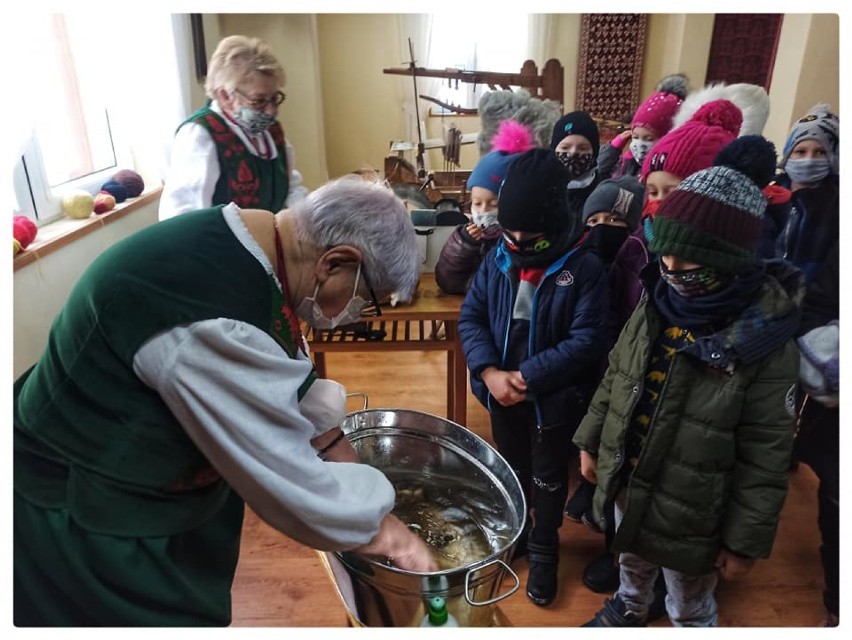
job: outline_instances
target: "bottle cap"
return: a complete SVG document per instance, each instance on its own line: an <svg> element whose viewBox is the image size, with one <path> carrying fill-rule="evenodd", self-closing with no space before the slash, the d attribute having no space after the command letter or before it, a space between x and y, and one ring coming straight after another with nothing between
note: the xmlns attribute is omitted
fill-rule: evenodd
<svg viewBox="0 0 852 640"><path fill-rule="evenodd" d="M448 614L444 598L437 596L429 599L429 620L430 624L437 626L445 624L448 618Z"/></svg>

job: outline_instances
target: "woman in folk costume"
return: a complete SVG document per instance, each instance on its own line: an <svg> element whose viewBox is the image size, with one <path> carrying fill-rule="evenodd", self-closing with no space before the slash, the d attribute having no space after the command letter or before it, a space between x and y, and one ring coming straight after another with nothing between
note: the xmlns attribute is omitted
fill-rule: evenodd
<svg viewBox="0 0 852 640"><path fill-rule="evenodd" d="M191 211L233 202L242 207L278 211L303 199L307 192L299 172L295 170L293 148L286 140L283 128L277 119L278 109L287 97L281 90L285 81L284 71L267 44L256 38L236 35L224 38L218 45L210 61L205 87L209 102L180 125L173 141L170 167L160 201L159 216L160 220Z"/></svg>

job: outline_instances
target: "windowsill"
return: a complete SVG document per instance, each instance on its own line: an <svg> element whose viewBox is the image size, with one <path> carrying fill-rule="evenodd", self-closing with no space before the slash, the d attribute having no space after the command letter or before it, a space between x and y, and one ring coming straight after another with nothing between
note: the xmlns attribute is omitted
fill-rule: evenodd
<svg viewBox="0 0 852 640"><path fill-rule="evenodd" d="M80 220L65 217L40 227L36 239L24 250L14 257L14 263L13 272L66 246L78 239L102 228L106 225L116 221L145 206L155 202L159 199L162 189L162 185L157 188L144 192L139 196L117 205L114 209L102 214L93 214L88 218Z"/></svg>

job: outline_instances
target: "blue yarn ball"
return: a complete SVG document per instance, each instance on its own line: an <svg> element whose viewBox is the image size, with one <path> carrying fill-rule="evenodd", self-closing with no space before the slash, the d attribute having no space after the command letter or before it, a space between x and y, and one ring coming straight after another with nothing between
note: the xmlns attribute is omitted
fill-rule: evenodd
<svg viewBox="0 0 852 640"><path fill-rule="evenodd" d="M120 183L114 180L110 180L102 185L101 190L106 191L112 195L117 203L123 202L127 199L128 195L126 188Z"/></svg>

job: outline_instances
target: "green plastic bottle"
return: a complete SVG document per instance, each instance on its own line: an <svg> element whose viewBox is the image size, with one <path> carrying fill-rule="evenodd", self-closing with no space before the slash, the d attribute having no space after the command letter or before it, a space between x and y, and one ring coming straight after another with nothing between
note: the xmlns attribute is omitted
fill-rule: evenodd
<svg viewBox="0 0 852 640"><path fill-rule="evenodd" d="M428 609L427 613L422 620L420 626L425 627L435 626L458 627L456 619L448 612L445 599L439 596L435 596L428 600Z"/></svg>

